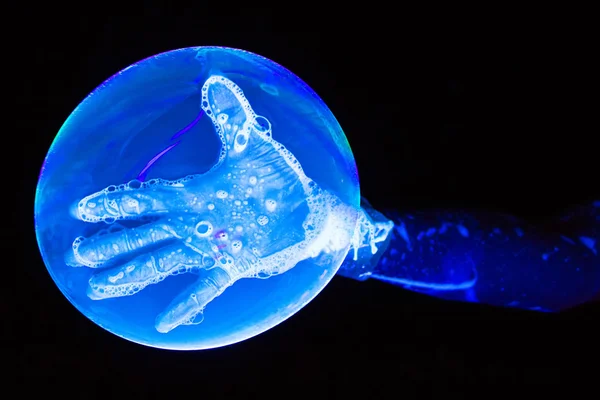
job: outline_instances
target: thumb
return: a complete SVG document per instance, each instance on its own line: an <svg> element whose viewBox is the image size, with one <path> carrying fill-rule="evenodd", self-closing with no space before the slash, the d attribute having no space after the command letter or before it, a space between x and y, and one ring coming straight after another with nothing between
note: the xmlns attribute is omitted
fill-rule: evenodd
<svg viewBox="0 0 600 400"><path fill-rule="evenodd" d="M158 332L167 333L181 325L192 325L201 323L203 319L203 311L207 304L224 292L226 288L233 284L231 277L222 269L217 267L209 270L196 282L174 299L164 312L159 315L156 319L155 326Z"/></svg>

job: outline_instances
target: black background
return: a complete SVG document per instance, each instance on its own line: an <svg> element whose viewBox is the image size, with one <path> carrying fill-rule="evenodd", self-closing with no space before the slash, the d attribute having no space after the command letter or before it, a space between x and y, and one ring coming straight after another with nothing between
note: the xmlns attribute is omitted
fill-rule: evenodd
<svg viewBox="0 0 600 400"><path fill-rule="evenodd" d="M107 390L110 397L164 397L180 393L198 398L255 397L267 389L286 399L302 390L313 396L365 398L429 396L433 392L445 396L457 387L477 384L579 387L596 379L600 308L592 303L562 314L549 315L437 300L374 281L358 282L336 277L319 296L291 319L253 339L225 348L199 352L179 352L150 349L117 338L88 321L59 292L44 267L35 242L32 211L36 180L48 147L67 116L90 91L114 73L149 55L187 46L218 45L247 49L276 61L300 76L321 96L344 128L359 167L362 194L378 208L420 208L453 206L507 211L537 223L574 203L598 196L597 123L592 123L590 52L564 23L543 28L526 22L518 33L511 22L489 29L487 18L469 28L450 15L434 21L426 14L418 19L412 14L380 8L332 8L337 14L285 3L274 9L234 11L230 5L216 11L199 4L181 11L147 4L130 10L105 6L79 13L74 9L22 11L8 65L16 70L4 78L18 87L16 106L23 113L14 136L24 143L13 148L13 157L20 157L17 204L25 217L15 224L20 235L6 234L4 243L19 252L16 277L11 281L3 321L3 344L17 360L8 367L22 387L92 396Z"/></svg>

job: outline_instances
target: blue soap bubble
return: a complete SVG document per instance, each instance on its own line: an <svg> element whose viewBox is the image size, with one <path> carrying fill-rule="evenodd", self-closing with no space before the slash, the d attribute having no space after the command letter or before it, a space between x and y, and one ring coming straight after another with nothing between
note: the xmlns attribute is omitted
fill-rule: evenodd
<svg viewBox="0 0 600 400"><path fill-rule="evenodd" d="M354 239L360 204L359 184L354 158L340 125L320 98L293 73L266 58L240 50L218 47L195 47L166 52L131 65L101 84L69 116L49 149L39 178L35 206L36 233L43 259L58 288L78 310L101 327L128 340L153 347L173 349L207 349L239 342L270 329L298 311L321 291L338 270Z"/></svg>

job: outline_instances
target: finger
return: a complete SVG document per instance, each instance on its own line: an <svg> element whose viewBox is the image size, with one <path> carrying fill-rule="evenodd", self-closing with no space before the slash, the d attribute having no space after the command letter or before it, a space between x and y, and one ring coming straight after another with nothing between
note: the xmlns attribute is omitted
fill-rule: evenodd
<svg viewBox="0 0 600 400"><path fill-rule="evenodd" d="M217 267L206 271L204 275L195 283L189 288L174 299L172 303L156 319L155 326L158 332L166 333L181 325L189 325L201 323L203 319L203 311L207 304L224 292L233 282L230 276L222 269Z"/></svg>
<svg viewBox="0 0 600 400"><path fill-rule="evenodd" d="M151 284L158 283L170 275L176 275L200 268L206 265L213 265L214 261L184 245L178 243L143 254L115 268L103 270L93 276L90 280L87 294L90 299L97 300L133 295Z"/></svg>
<svg viewBox="0 0 600 400"><path fill-rule="evenodd" d="M221 160L227 155L231 156L243 152L248 147L251 132L255 132L259 135L270 135L271 129L270 123L266 118L257 116L240 88L233 82L221 76L211 76L204 84L202 90L202 108L213 123L223 145L222 149Z"/></svg>
<svg viewBox="0 0 600 400"><path fill-rule="evenodd" d="M104 221L110 223L118 220L136 218L141 216L154 215L163 213L187 210L187 203L185 199L185 181L171 181L160 179L153 179L147 182L131 181L128 185L111 186L85 197L70 209L70 213L75 218L87 222L97 222Z"/></svg>
<svg viewBox="0 0 600 400"><path fill-rule="evenodd" d="M133 228L127 229L121 226L112 226L107 230L103 230L88 238L78 237L73 243L71 249L67 250L65 261L67 265L75 267L85 266L92 268L98 268L104 265L109 261L117 257L135 252L146 247L182 237L186 228L180 221L174 219L170 221L163 220Z"/></svg>

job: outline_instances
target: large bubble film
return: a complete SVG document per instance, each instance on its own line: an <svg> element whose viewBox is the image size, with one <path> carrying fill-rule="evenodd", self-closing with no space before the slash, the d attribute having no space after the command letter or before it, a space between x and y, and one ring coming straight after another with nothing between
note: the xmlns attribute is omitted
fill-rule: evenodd
<svg viewBox="0 0 600 400"><path fill-rule="evenodd" d="M46 265L58 288L79 311L103 328L126 339L153 347L175 349L206 349L239 342L267 330L294 314L317 295L336 273L350 247L361 202L355 161L342 129L322 100L294 74L266 58L244 51L217 47L196 47L161 53L128 67L101 84L71 114L56 137L43 164L36 195L35 214L37 239Z"/></svg>

